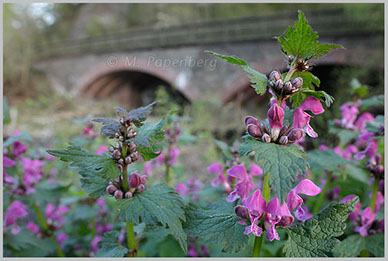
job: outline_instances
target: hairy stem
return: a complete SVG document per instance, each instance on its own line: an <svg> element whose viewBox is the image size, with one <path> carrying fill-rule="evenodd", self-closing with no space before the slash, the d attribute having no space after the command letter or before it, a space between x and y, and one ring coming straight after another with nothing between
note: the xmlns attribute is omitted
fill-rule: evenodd
<svg viewBox="0 0 388 261"><path fill-rule="evenodd" d="M262 245L263 245L263 241L264 233L259 237L255 237L254 246L252 253L252 257L260 257ZM270 174L269 172L265 177L263 191L263 195L264 199L268 202L270 194L269 180ZM265 213L263 213L263 216L260 223L260 226L263 227Z"/></svg>
<svg viewBox="0 0 388 261"><path fill-rule="evenodd" d="M127 220L126 224L127 230L127 234L128 250L129 248L128 255L131 257L136 257L137 253L136 243L132 219L129 223Z"/></svg>
<svg viewBox="0 0 388 261"><path fill-rule="evenodd" d="M322 203L325 197L326 192L330 186L331 184L332 172L329 172L326 183L322 191L321 190L320 196L316 204L315 205L313 212L313 215L317 214L319 211Z"/></svg>
<svg viewBox="0 0 388 261"><path fill-rule="evenodd" d="M377 195L378 190L379 186L379 179L376 178L373 184L373 188L372 195L370 203L370 206L373 213L375 209L375 206Z"/></svg>

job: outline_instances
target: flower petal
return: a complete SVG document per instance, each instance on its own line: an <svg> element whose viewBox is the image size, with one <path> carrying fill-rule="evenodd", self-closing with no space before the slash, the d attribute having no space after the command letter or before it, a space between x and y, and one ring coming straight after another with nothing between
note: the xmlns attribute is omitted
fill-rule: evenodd
<svg viewBox="0 0 388 261"><path fill-rule="evenodd" d="M324 110L320 101L314 97L310 96L304 100L300 106L304 111L309 110L316 115L324 112Z"/></svg>
<svg viewBox="0 0 388 261"><path fill-rule="evenodd" d="M223 168L221 164L217 162L212 164L206 169L212 174L217 174L221 172L223 172Z"/></svg>
<svg viewBox="0 0 388 261"><path fill-rule="evenodd" d="M266 201L261 194L261 191L258 189L252 194L248 197L242 201L243 205L249 209L252 210L260 212L264 212L265 210Z"/></svg>
<svg viewBox="0 0 388 261"><path fill-rule="evenodd" d="M240 180L245 180L247 177L247 173L245 167L242 165L237 165L227 170L227 174L230 176L234 177Z"/></svg>
<svg viewBox="0 0 388 261"><path fill-rule="evenodd" d="M314 196L318 195L321 191L321 189L317 186L310 180L309 179L305 179L300 182L299 183L294 189L295 190L297 194L304 194L310 196Z"/></svg>

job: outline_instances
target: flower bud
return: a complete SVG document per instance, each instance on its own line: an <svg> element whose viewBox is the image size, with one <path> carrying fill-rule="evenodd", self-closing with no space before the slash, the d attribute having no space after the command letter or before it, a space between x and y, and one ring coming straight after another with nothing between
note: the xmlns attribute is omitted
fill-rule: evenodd
<svg viewBox="0 0 388 261"><path fill-rule="evenodd" d="M281 136L279 142L280 144L285 145L288 143L288 137L286 136Z"/></svg>
<svg viewBox="0 0 388 261"><path fill-rule="evenodd" d="M122 136L121 136L117 139L119 139L119 141L123 142L124 141L124 137Z"/></svg>
<svg viewBox="0 0 388 261"><path fill-rule="evenodd" d="M116 186L112 185L108 185L110 186L107 186L106 191L107 193L112 194L116 191L118 190Z"/></svg>
<svg viewBox="0 0 388 261"><path fill-rule="evenodd" d="M122 165L124 164L124 160L122 158L118 160L118 163Z"/></svg>
<svg viewBox="0 0 388 261"><path fill-rule="evenodd" d="M128 198L132 198L133 196L133 194L132 193L128 191L129 192L126 192L124 197L128 199Z"/></svg>
<svg viewBox="0 0 388 261"><path fill-rule="evenodd" d="M301 77L297 77L293 79L292 79L291 83L294 88L298 89L302 86L303 82L303 79Z"/></svg>
<svg viewBox="0 0 388 261"><path fill-rule="evenodd" d="M120 159L121 157L121 152L117 149L113 151L113 157L116 159Z"/></svg>
<svg viewBox="0 0 388 261"><path fill-rule="evenodd" d="M138 153L136 152L133 153L129 156L132 158L132 162L136 161L138 158Z"/></svg>
<svg viewBox="0 0 388 261"><path fill-rule="evenodd" d="M116 199L122 199L123 197L123 192L120 190L118 190L114 192L114 195Z"/></svg>
<svg viewBox="0 0 388 261"><path fill-rule="evenodd" d="M266 143L270 143L271 141L271 139L269 135L265 133L264 135L263 133L262 140L262 141Z"/></svg>
<svg viewBox="0 0 388 261"><path fill-rule="evenodd" d="M277 91L281 90L283 87L283 82L280 78L278 81L277 80L274 86Z"/></svg>
<svg viewBox="0 0 388 261"><path fill-rule="evenodd" d="M136 189L137 192L140 193L144 191L145 187L143 184L140 184Z"/></svg>
<svg viewBox="0 0 388 261"><path fill-rule="evenodd" d="M289 130L287 126L285 125L283 125L279 132L279 136L283 136L288 134L288 130Z"/></svg>
<svg viewBox="0 0 388 261"><path fill-rule="evenodd" d="M169 128L166 128L166 134L169 136L171 136L171 132Z"/></svg>
<svg viewBox="0 0 388 261"><path fill-rule="evenodd" d="M293 91L293 87L291 83L292 82L287 82L284 86L284 90L288 93L291 93L292 89Z"/></svg>
<svg viewBox="0 0 388 261"><path fill-rule="evenodd" d="M175 132L176 136L180 135L181 131L180 129L176 129L176 134Z"/></svg>
<svg viewBox="0 0 388 261"><path fill-rule="evenodd" d="M275 141L277 140L279 136L280 130L279 128L273 127L275 128L271 128L271 134L270 132L271 136L270 134L271 139Z"/></svg>
<svg viewBox="0 0 388 261"><path fill-rule="evenodd" d="M258 125L260 124L258 120L255 118L251 116L247 116L245 119L245 125L248 126L250 124Z"/></svg>
<svg viewBox="0 0 388 261"><path fill-rule="evenodd" d="M376 164L381 164L382 160L382 155L380 154L376 154L375 156Z"/></svg>
<svg viewBox="0 0 388 261"><path fill-rule="evenodd" d="M303 130L302 130L298 128L295 128L291 129L291 130L287 136L288 137L288 141L292 143L302 138L303 134Z"/></svg>
<svg viewBox="0 0 388 261"><path fill-rule="evenodd" d="M250 135L255 138L260 138L262 135L263 134L261 129L258 125L250 124L247 127L247 131L249 134Z"/></svg>
<svg viewBox="0 0 388 261"><path fill-rule="evenodd" d="M112 154L114 152L115 148L114 147L110 147L110 150L109 150Z"/></svg>
<svg viewBox="0 0 388 261"><path fill-rule="evenodd" d="M148 178L148 176L146 175L142 175L141 178L141 183L144 184L147 182Z"/></svg>
<svg viewBox="0 0 388 261"><path fill-rule="evenodd" d="M130 164L132 161L131 157L129 155L127 158L126 156L125 162L126 164Z"/></svg>
<svg viewBox="0 0 388 261"><path fill-rule="evenodd" d="M374 169L374 173L378 175L382 174L384 171L384 167L381 165L377 165Z"/></svg>
<svg viewBox="0 0 388 261"><path fill-rule="evenodd" d="M134 142L131 142L129 148L131 151L135 150L136 146Z"/></svg>
<svg viewBox="0 0 388 261"><path fill-rule="evenodd" d="M133 136L133 134L132 130L129 130L127 133L127 137L130 138L134 137Z"/></svg>
<svg viewBox="0 0 388 261"><path fill-rule="evenodd" d="M280 78L281 80L281 74L277 71L272 71L269 77L270 82L271 81L275 81L275 82L279 80Z"/></svg>
<svg viewBox="0 0 388 261"><path fill-rule="evenodd" d="M119 133L115 133L115 138L117 138L117 140L120 136L120 134Z"/></svg>
<svg viewBox="0 0 388 261"><path fill-rule="evenodd" d="M141 178L139 174L135 173L134 173L130 175L129 180L129 185L131 188L135 188L139 186L141 183Z"/></svg>
<svg viewBox="0 0 388 261"><path fill-rule="evenodd" d="M237 205L234 209L235 212L237 216L243 219L250 219L249 212L247 208L241 205Z"/></svg>
<svg viewBox="0 0 388 261"><path fill-rule="evenodd" d="M289 216L282 216L280 221L277 224L277 226L284 227L289 226L293 221L293 217Z"/></svg>
<svg viewBox="0 0 388 261"><path fill-rule="evenodd" d="M384 136L385 130L385 128L384 123L381 123L379 127L378 134L380 136Z"/></svg>

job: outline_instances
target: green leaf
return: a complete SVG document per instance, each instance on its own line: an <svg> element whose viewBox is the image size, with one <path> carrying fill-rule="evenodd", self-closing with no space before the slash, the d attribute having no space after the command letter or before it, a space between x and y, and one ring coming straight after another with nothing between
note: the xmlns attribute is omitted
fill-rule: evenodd
<svg viewBox="0 0 388 261"><path fill-rule="evenodd" d="M343 158L332 150L328 149L323 151L317 150L311 151L306 153L311 169L315 172L320 172L326 169L326 170L331 171L341 171L341 169L338 165L344 165L351 164L352 162Z"/></svg>
<svg viewBox="0 0 388 261"><path fill-rule="evenodd" d="M36 202L53 202L59 199L68 191L71 186L71 184L64 186L57 183L48 182L47 180L41 182L35 187L36 192L31 195L27 199L32 201L33 203Z"/></svg>
<svg viewBox="0 0 388 261"><path fill-rule="evenodd" d="M357 257L361 251L365 249L372 253L375 257L384 257L384 234L380 233L382 234L370 235L364 237L359 234L350 235L337 245L335 247L333 250L333 254L337 257Z"/></svg>
<svg viewBox="0 0 388 261"><path fill-rule="evenodd" d="M287 147L272 143L264 143L248 137L245 142L241 144L238 150L241 156L247 156L249 153L254 152L254 158L257 164L262 168L265 175L270 174L269 184L281 202L284 202L289 191L298 174L305 175L305 173L309 167L305 153L296 145L287 146Z"/></svg>
<svg viewBox="0 0 388 261"><path fill-rule="evenodd" d="M6 139L3 143L3 148L5 148L13 144L14 142L23 140L26 141L33 141L33 140L29 134L27 133L29 132L22 132L18 134L10 137Z"/></svg>
<svg viewBox="0 0 388 261"><path fill-rule="evenodd" d="M289 237L288 238L283 249L287 257L327 257L327 252L331 252L334 247L340 242L336 237L342 235L346 226L346 221L348 217L348 214L354 211L356 205L359 199L356 196L354 199L346 203L332 203L312 218L306 221L285 229Z"/></svg>
<svg viewBox="0 0 388 261"><path fill-rule="evenodd" d="M8 232L3 234L4 240L4 245L6 245L11 248L15 250L20 250L28 248L32 246L33 247L39 247L39 243L36 237L30 230L23 228L22 227L19 233L15 235L13 234L9 231Z"/></svg>
<svg viewBox="0 0 388 261"><path fill-rule="evenodd" d="M285 36L281 36L277 37L279 43L283 52L287 55L291 55L302 58L305 60L313 59L319 57L325 56L326 55L333 50L340 48L344 49L341 45L331 44L322 44L317 41L319 37L316 31L315 33L309 25L302 11L299 11L298 19L299 20L295 22L293 27L289 26L285 32Z"/></svg>
<svg viewBox="0 0 388 261"><path fill-rule="evenodd" d="M119 232L117 231L114 231L110 232L106 232L103 237L99 243L101 247L101 249L97 252L96 257L124 257L124 256L128 251L128 249L119 243L118 238Z"/></svg>
<svg viewBox="0 0 388 261"><path fill-rule="evenodd" d="M84 171L88 171L105 179L111 181L118 177L120 173L119 169L113 159L98 155L94 153L84 150L78 146L68 146L67 149L61 150L46 150L49 154L56 157L60 157L60 160L67 162L73 162L69 165L72 167L76 167Z"/></svg>
<svg viewBox="0 0 388 261"><path fill-rule="evenodd" d="M115 205L119 212L119 216L121 220L126 221L132 220L135 224L142 222L152 225L158 225L160 222L163 227L168 227L170 232L177 240L184 251L187 252L187 248L186 235L183 230L181 222L186 220L184 213L184 203L181 197L175 192L173 188L160 184L129 199L117 199Z"/></svg>
<svg viewBox="0 0 388 261"><path fill-rule="evenodd" d="M10 117L8 104L7 99L5 96L3 99L3 124L5 125L11 123L11 119Z"/></svg>
<svg viewBox="0 0 388 261"><path fill-rule="evenodd" d="M368 107L375 106L384 106L384 95L382 94L380 95L378 95L367 98L362 100L361 108L363 109L367 109Z"/></svg>
<svg viewBox="0 0 388 261"><path fill-rule="evenodd" d="M156 123L157 124L152 124L148 122L142 126L137 130L137 136L129 141L133 141L136 145L139 152L145 161L149 161L161 154L155 152L162 151L163 147L161 143L164 139L164 135L165 131L162 129L165 123L166 119L167 118L163 118L163 119Z"/></svg>
<svg viewBox="0 0 388 261"><path fill-rule="evenodd" d="M213 55L225 60L230 63L233 64L238 65L249 74L251 74L247 76L249 77L252 84L251 86L254 88L257 94L262 95L266 92L268 80L266 76L262 73L258 72L250 67L248 65L245 61L235 56L227 56L223 55L210 51L205 51L205 52Z"/></svg>
<svg viewBox="0 0 388 261"><path fill-rule="evenodd" d="M103 125L103 127L101 129L101 134L111 139L115 138L115 134L117 133L124 132L125 130L124 126L119 122L108 118L98 118L91 120L95 122L102 123Z"/></svg>
<svg viewBox="0 0 388 261"><path fill-rule="evenodd" d="M308 97L311 96L317 98L319 101L324 102L327 107L331 107L330 106L334 101L334 97L330 96L330 95L323 91L319 91L303 89L299 89L301 91L291 96L290 99L294 108L299 107L304 100Z"/></svg>
<svg viewBox="0 0 388 261"><path fill-rule="evenodd" d="M125 118L122 120L127 121L131 121L134 123L136 127L140 127L147 117L147 116L151 113L153 105L157 102L154 102L146 106L135 109L129 112L119 107L114 108L119 116Z"/></svg>
<svg viewBox="0 0 388 261"><path fill-rule="evenodd" d="M237 203L231 203L226 201L225 198L222 198L211 205L206 209L198 208L193 205L188 206L186 213L188 220L185 224L185 230L190 233L190 236L198 238L208 244L222 244L222 252L236 253L247 246L249 237L244 234L245 227L237 222L241 219L235 214L234 209Z"/></svg>
<svg viewBox="0 0 388 261"><path fill-rule="evenodd" d="M107 187L109 184L109 180L106 179L100 176L94 172L89 170L83 170L79 171L79 173L82 177L80 180L82 189L87 192L90 196L96 198L100 197L104 195Z"/></svg>

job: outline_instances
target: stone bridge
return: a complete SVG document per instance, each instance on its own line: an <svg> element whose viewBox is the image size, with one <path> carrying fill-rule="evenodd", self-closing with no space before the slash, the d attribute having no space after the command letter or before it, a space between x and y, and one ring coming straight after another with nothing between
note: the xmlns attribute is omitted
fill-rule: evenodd
<svg viewBox="0 0 388 261"><path fill-rule="evenodd" d="M183 102L221 98L224 103L233 100L243 102L252 97L253 91L244 72L239 68L203 52L209 50L228 55L235 55L247 61L254 69L267 74L274 69L285 70L286 63L284 54L279 50L277 42L273 37L281 35L288 26L297 19L297 11L271 15L193 23L170 27L133 29L100 37L75 39L41 45L38 50L40 58L36 68L46 73L54 88L61 94L71 93L75 95L86 95L98 98L116 95L121 102L136 106L149 102L156 88L160 85L165 85L178 101ZM374 56L378 56L378 67L384 67L384 40L381 31L370 28L346 15L342 9L304 11L310 24L319 34L321 43L335 43L343 45L346 49L337 51L317 61L315 66L361 65Z"/></svg>

